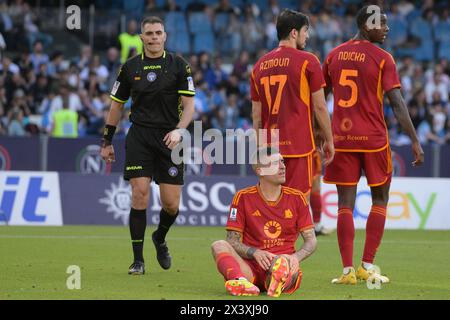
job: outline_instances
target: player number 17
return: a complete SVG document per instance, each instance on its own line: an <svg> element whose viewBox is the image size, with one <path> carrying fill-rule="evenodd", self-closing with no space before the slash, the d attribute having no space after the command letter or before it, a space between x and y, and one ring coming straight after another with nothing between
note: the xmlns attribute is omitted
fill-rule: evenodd
<svg viewBox="0 0 450 320"><path fill-rule="evenodd" d="M269 114L272 113L273 115L278 114L280 106L282 94L283 89L287 80L287 75L273 75L269 76L263 77L259 80L263 86L269 109ZM272 105L272 99L271 95L270 86L277 85L275 84L279 84L275 99Z"/></svg>

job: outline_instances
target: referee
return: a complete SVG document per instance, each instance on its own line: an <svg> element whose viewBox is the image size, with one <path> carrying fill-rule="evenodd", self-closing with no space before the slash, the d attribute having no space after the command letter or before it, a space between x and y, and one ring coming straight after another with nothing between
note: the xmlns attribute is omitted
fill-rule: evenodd
<svg viewBox="0 0 450 320"><path fill-rule="evenodd" d="M101 157L109 163L115 160L115 156L112 141L114 133L122 115L124 103L131 97L132 103L130 118L132 125L126 137L126 156L124 172L124 179L129 180L132 188L132 203L130 213L129 225L134 256L134 261L129 268L128 274L140 275L145 273L143 246L146 227L146 211L149 199L150 183L153 178L159 185L162 207L159 226L152 236L160 266L164 269L170 269L171 259L165 239L167 232L178 216L184 169L183 164L177 165L171 161L171 151L181 140L180 129L185 129L191 122L194 111L194 97L195 91L190 67L184 59L163 49L167 36L164 30L164 22L158 17L153 16L144 19L141 24L141 36L144 46L144 52L129 59L122 67L111 91L112 101L102 140Z"/></svg>

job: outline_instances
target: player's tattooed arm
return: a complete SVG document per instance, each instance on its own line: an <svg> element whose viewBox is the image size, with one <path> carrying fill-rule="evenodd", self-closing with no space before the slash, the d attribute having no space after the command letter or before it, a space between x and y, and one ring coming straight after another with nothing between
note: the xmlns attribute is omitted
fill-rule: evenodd
<svg viewBox="0 0 450 320"><path fill-rule="evenodd" d="M413 152L415 159L413 162L413 166L421 165L424 161L424 153L421 146L414 127L410 118L408 110L399 88L395 88L387 92L387 95L391 105L396 118L400 124L401 127L411 139Z"/></svg>
<svg viewBox="0 0 450 320"><path fill-rule="evenodd" d="M227 241L242 258L253 259L254 254L257 249L253 247L248 246L242 243L242 233L235 231L227 231Z"/></svg>
<svg viewBox="0 0 450 320"><path fill-rule="evenodd" d="M317 241L315 236L315 232L313 228L309 229L308 229L301 232L301 236L303 237L304 242L301 248L295 254L300 264L300 262L301 262L310 256L315 250L317 245Z"/></svg>
<svg viewBox="0 0 450 320"><path fill-rule="evenodd" d="M409 114L407 107L399 89L395 88L387 92L387 95L391 105L394 113L402 128L406 132L413 142L418 141L418 138L411 120Z"/></svg>

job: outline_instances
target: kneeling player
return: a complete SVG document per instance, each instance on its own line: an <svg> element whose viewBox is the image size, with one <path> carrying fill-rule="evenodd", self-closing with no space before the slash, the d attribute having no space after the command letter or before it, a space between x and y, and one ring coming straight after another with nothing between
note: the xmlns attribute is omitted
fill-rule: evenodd
<svg viewBox="0 0 450 320"><path fill-rule="evenodd" d="M224 277L226 290L233 295L257 295L262 291L266 291L269 296L279 297L281 293L292 293L299 288L302 276L299 264L313 253L316 247L316 238L308 204L304 194L297 190L282 186L285 181L285 167L283 158L277 150L267 148L261 150L257 162L254 166L255 171L259 178L259 183L254 186L238 191L233 200L230 210L227 226L227 241L221 240L212 243L212 252L219 271ZM305 242L299 251L295 251L295 243L300 233Z"/></svg>

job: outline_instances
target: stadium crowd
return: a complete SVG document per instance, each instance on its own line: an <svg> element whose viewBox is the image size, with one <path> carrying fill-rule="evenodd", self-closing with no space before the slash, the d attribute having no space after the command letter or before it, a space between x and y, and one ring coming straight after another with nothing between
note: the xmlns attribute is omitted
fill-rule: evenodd
<svg viewBox="0 0 450 320"><path fill-rule="evenodd" d="M54 114L65 107L78 115L78 137L92 135L100 137L110 103L109 92L120 68L122 49L118 41L105 50L98 50L82 43L78 54L56 50L54 38L41 30L36 7L23 0L0 0L0 135L21 136L52 133ZM195 105L196 111L194 119L203 121L203 129L251 128L250 75L252 65L259 57L278 44L274 17L293 1L266 0L255 3L240 1L182 1L168 0L159 6L160 1L150 0L145 2L134 0L107 2L99 0L95 2L97 7L105 10L109 7L128 13L129 32L139 33L139 20L145 15L158 15L165 19L168 36L166 47L182 54L191 65L196 87ZM390 27L390 33L384 47L395 56L404 94L414 124L422 143L442 144L450 143L450 32L450 4L446 1L416 1L398 0L384 6ZM308 0L293 8L310 15L311 27L307 50L314 52L322 61L331 49L352 37L355 33L354 16L360 6L360 1L342 0L330 0L314 1ZM385 115L392 144L410 144L408 137L401 132L390 107L385 100ZM125 112L117 134L124 135L129 127L128 112ZM119 26L114 26L115 37L119 40ZM329 98L329 109L332 114L332 97ZM19 47L20 40L26 44Z"/></svg>

